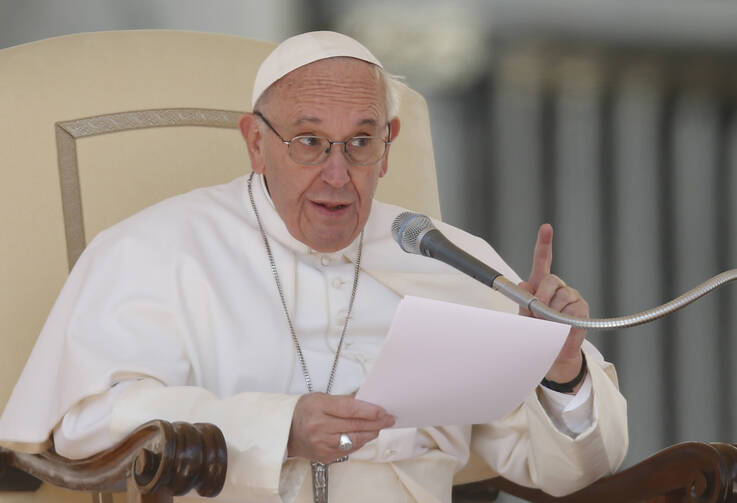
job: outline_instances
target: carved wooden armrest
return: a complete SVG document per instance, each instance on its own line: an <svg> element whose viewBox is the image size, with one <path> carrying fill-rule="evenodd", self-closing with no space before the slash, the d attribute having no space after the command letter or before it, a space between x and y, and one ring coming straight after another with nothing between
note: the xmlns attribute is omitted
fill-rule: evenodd
<svg viewBox="0 0 737 503"><path fill-rule="evenodd" d="M7 467L14 467L53 485L73 490L96 492L112 492L125 490L127 484L129 490L135 490L144 495L160 492L169 495L181 495L193 490L206 497L216 496L224 485L227 466L227 450L225 440L220 430L214 425L202 423L193 424L155 420L142 425L117 445L91 457L79 460L69 460L49 451L39 454L31 454L0 448L0 473Z"/></svg>
<svg viewBox="0 0 737 503"><path fill-rule="evenodd" d="M719 443L685 442L665 449L638 464L611 476L605 477L578 491L564 497L553 497L542 491L521 486L499 477L454 488L454 502L493 501L493 499L481 499L473 495L483 488L490 486L532 502L591 503L625 503L629 502L674 503L702 503L737 502L737 444Z"/></svg>

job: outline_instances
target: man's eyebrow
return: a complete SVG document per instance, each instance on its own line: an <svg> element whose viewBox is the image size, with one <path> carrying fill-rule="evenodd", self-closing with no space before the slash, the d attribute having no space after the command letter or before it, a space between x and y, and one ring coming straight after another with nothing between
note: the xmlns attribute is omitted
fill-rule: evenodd
<svg viewBox="0 0 737 503"><path fill-rule="evenodd" d="M367 125L372 126L376 126L379 122L375 119L371 118L366 118L359 122L358 126Z"/></svg>
<svg viewBox="0 0 737 503"><path fill-rule="evenodd" d="M323 122L320 118L312 116L305 116L297 119L292 125L297 126L307 123L314 124L320 124ZM366 118L358 122L357 126L365 126L363 125L375 126L378 124L378 120L371 118Z"/></svg>
<svg viewBox="0 0 737 503"><path fill-rule="evenodd" d="M297 119L293 124L296 126L306 123L319 124L323 122L320 118L312 116L305 116Z"/></svg>

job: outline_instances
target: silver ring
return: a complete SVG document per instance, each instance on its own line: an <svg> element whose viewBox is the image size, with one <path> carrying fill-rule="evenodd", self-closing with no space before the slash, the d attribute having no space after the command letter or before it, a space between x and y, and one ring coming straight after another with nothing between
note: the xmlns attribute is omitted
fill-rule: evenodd
<svg viewBox="0 0 737 503"><path fill-rule="evenodd" d="M342 435L341 433L339 440L338 449L342 451L348 451L352 449L353 448L353 444L350 438L347 434L343 433Z"/></svg>

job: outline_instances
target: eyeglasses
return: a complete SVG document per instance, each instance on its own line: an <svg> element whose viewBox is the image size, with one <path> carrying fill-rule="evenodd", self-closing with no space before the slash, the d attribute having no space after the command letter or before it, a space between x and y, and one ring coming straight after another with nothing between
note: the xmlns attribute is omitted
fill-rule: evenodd
<svg viewBox="0 0 737 503"><path fill-rule="evenodd" d="M288 154L292 160L298 164L309 166L320 164L329 156L333 145L343 145L343 153L348 162L357 166L365 166L374 164L382 159L390 142L379 137L369 136L355 136L343 141L333 141L321 136L303 135L294 137L290 140L285 140L259 111L253 113L261 118L271 130L288 148ZM391 136L391 124L386 124L389 128L389 139Z"/></svg>

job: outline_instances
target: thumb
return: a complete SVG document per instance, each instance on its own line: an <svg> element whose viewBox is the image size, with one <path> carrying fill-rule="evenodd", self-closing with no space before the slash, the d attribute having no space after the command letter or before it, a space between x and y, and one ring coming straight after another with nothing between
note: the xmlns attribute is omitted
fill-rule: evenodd
<svg viewBox="0 0 737 503"><path fill-rule="evenodd" d="M536 293L535 292L530 283L526 281L523 281L518 284L519 287L532 294Z"/></svg>
<svg viewBox="0 0 737 503"><path fill-rule="evenodd" d="M536 291L532 287L529 282L523 281L517 285L521 288L530 293L534 295ZM532 317L532 313L528 310L522 306L519 306L519 311L518 311L520 315Z"/></svg>

